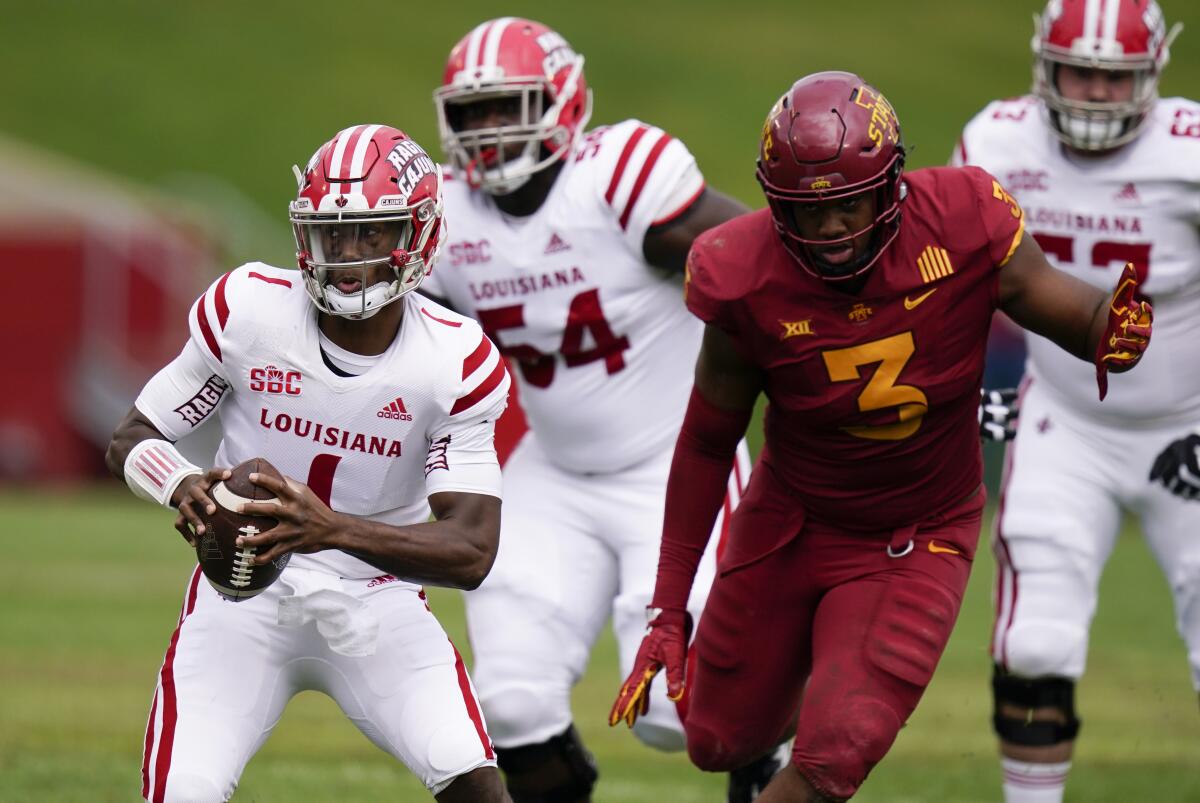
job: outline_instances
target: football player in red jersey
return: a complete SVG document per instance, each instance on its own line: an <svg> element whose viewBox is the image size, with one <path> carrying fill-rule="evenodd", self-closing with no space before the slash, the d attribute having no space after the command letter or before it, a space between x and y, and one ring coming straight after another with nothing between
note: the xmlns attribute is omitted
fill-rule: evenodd
<svg viewBox="0 0 1200 803"><path fill-rule="evenodd" d="M683 606L733 452L761 392L768 396L765 443L730 534L689 658L685 726L689 756L702 770L731 770L751 763L794 734L793 761L768 784L759 801L816 801L849 799L888 749L930 680L958 613L977 539L984 497L976 415L989 322L996 308L1080 358L1094 361L1102 395L1110 372L1129 370L1150 341L1150 307L1132 299L1136 281L1130 269L1112 297L1052 268L1024 229L1024 213L997 181L978 168L935 168L906 173L897 115L882 94L854 74L825 71L799 80L773 107L763 128L757 174L770 206L719 226L698 238L689 255L686 304L707 323L693 390L668 481L663 541L647 636L609 719L633 723L644 711L649 681L665 666L669 695L683 697L689 620Z"/></svg>

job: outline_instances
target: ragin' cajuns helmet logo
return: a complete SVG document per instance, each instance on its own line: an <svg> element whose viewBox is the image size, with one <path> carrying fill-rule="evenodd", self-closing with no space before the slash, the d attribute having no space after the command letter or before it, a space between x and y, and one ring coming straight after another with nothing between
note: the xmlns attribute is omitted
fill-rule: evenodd
<svg viewBox="0 0 1200 803"><path fill-rule="evenodd" d="M899 129L898 118L892 106L882 94L864 83L854 94L853 102L857 105L872 112L867 134L877 149L881 148L885 141L895 145L899 139Z"/></svg>
<svg viewBox="0 0 1200 803"><path fill-rule="evenodd" d="M399 195L408 198L423 178L436 172L438 168L423 149L412 140L405 139L398 142L388 154L386 158L397 173L396 182Z"/></svg>

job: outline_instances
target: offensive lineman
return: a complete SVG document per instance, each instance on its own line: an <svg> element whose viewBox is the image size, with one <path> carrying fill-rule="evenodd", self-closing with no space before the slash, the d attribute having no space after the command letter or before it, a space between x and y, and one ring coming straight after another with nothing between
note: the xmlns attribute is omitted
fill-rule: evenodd
<svg viewBox="0 0 1200 803"><path fill-rule="evenodd" d="M247 762L269 735L291 695L308 688L328 693L370 740L408 766L440 802L507 801L480 709L462 661L424 601L421 583L473 589L493 563L499 535L500 473L493 445L494 422L505 408L509 379L501 357L477 324L413 293L432 267L445 232L439 170L419 146L398 129L368 124L344 129L317 151L303 172L296 168L299 191L290 208L301 273L252 262L223 276L196 302L189 320L191 336L179 357L150 380L113 436L106 461L137 495L180 511L176 526L191 543L205 532L196 511L212 505L207 489L248 457L265 456L289 479L286 484L253 474L250 479L278 494L282 505L245 504L245 512L277 517L279 526L242 542L261 548L257 564L295 553L279 580L255 598L236 603L225 600L193 571L180 620L162 666L146 733L142 796L153 803L210 803L229 799ZM172 445L218 410L223 434L214 469L206 472L188 463Z"/></svg>
<svg viewBox="0 0 1200 803"><path fill-rule="evenodd" d="M1109 286L1127 260L1136 265L1142 290L1154 301L1156 344L1133 384L1117 385L1102 406L1096 401L1088 369L1036 334L1027 333L1028 362L1021 423L1007 466L993 543L997 561L997 607L991 649L994 664L995 729L1000 740L1007 803L1061 802L1079 723L1074 706L1074 688L1085 669L1089 627L1096 609L1098 581L1119 530L1122 509L1134 513L1174 595L1177 627L1187 644L1193 683L1200 687L1200 510L1146 480L1162 445L1200 425L1200 373L1193 369L1200 352L1200 104L1180 98L1157 99L1157 85L1178 25L1168 31L1155 0L1052 0L1040 17L1032 44L1035 57L1033 95L990 104L966 126L953 162L979 165L996 175L1025 208L1031 232L1055 266L1096 286Z"/></svg>
<svg viewBox="0 0 1200 803"><path fill-rule="evenodd" d="M1110 371L1131 369L1149 343L1149 305L1133 302L1136 280L1130 267L1112 297L1051 267L1025 231L1023 211L996 180L978 167L903 171L905 153L895 112L880 92L848 72L825 72L804 77L778 100L762 128L757 174L770 208L742 216L698 237L688 257L687 305L707 326L668 484L662 547L649 629L609 720L633 722L645 712L650 682L662 667L673 695L692 688L685 724L689 756L702 769L721 772L747 764L795 733L792 760L761 794L760 803L829 801L849 799L889 748L930 680L957 617L977 540L984 498L975 414L989 323L997 307L1093 366L1102 395ZM767 394L766 439L742 503L731 517L730 536L684 671L689 616L684 605L717 508L715 498L760 394Z"/></svg>
<svg viewBox="0 0 1200 803"><path fill-rule="evenodd" d="M654 581L670 452L681 423L702 328L681 301L682 272L690 243L700 232L746 210L740 203L708 187L685 145L654 126L631 120L583 133L592 107L580 57L559 34L536 21L508 17L482 22L453 47L435 100L444 150L456 171L445 190L448 213L454 221L448 255L426 287L461 312L473 315L515 366L530 430L505 466L501 547L494 570L479 590L465 596L475 662L474 675L510 793L517 802L588 800L598 774L572 723L569 693L584 671L592 645L610 613L619 646L621 672L632 667ZM638 725L637 736L659 750L683 749L680 716L664 694L652 715ZM720 494L727 516L749 475L749 460L744 444ZM714 558L706 559L688 607L698 616L712 575Z"/></svg>

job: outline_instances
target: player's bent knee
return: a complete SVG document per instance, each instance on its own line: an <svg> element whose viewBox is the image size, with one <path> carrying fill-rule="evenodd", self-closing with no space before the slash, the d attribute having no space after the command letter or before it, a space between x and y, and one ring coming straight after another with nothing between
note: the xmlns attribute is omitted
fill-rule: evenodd
<svg viewBox="0 0 1200 803"><path fill-rule="evenodd" d="M874 766L884 757L896 738L902 724L899 717L892 708L876 699L863 698L848 703L840 716L827 721L814 733L809 734L802 740L798 737L793 759L803 775L822 795L835 799L844 799L852 797Z"/></svg>
<svg viewBox="0 0 1200 803"><path fill-rule="evenodd" d="M548 689L522 684L509 684L489 689L480 695L480 702L490 735L497 744L520 744L544 739L550 734L559 733L571 723L569 692L557 694Z"/></svg>
<svg viewBox="0 0 1200 803"><path fill-rule="evenodd" d="M770 749L771 744L761 745L749 739L738 738L738 734L730 732L721 732L690 720L686 728L686 747L690 761L699 769L710 772L726 772L741 768Z"/></svg>
<svg viewBox="0 0 1200 803"><path fill-rule="evenodd" d="M575 728L572 724L565 731L541 743L507 748L497 748L497 762L505 777L507 788L514 803L571 803L583 799L589 799L598 776L598 771L594 758L583 744Z"/></svg>
<svg viewBox="0 0 1200 803"><path fill-rule="evenodd" d="M164 803L224 803L229 797L209 777L172 770L169 775L163 799Z"/></svg>
<svg viewBox="0 0 1200 803"><path fill-rule="evenodd" d="M1057 676L1078 679L1084 667L1087 644L1087 630L1075 625L1046 620L1031 620L1016 623L1005 636L1005 665L1011 673L1026 677Z"/></svg>
<svg viewBox="0 0 1200 803"><path fill-rule="evenodd" d="M639 719L632 728L635 737L644 744L654 749L666 752L677 752L683 750L685 746L685 740L680 727L672 727L666 726L642 719Z"/></svg>
<svg viewBox="0 0 1200 803"><path fill-rule="evenodd" d="M1024 678L995 666L992 683L995 705L993 725L999 737L1009 743L1026 747L1045 747L1075 740L1081 723L1075 714L1074 701L1075 682L1069 678L1057 677ZM1036 718L1031 714L1038 711Z"/></svg>

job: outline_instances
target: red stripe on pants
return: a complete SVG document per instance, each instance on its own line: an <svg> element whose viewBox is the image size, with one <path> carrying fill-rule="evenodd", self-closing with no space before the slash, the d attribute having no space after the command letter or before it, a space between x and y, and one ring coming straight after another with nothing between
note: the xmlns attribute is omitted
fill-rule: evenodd
<svg viewBox="0 0 1200 803"><path fill-rule="evenodd" d="M177 701L174 682L173 663L183 621L194 611L197 593L200 571L198 566L194 571L189 586L185 604L180 616L179 623L172 636L160 675L163 705L163 722L160 734L155 765L155 779L152 803L162 803L165 798L165 788L169 771L177 716Z"/></svg>
<svg viewBox="0 0 1200 803"><path fill-rule="evenodd" d="M494 749L486 731L483 722L462 658L454 645L450 641L455 657L455 664L459 685L468 714L474 725L488 760L494 760L495 756Z"/></svg>

